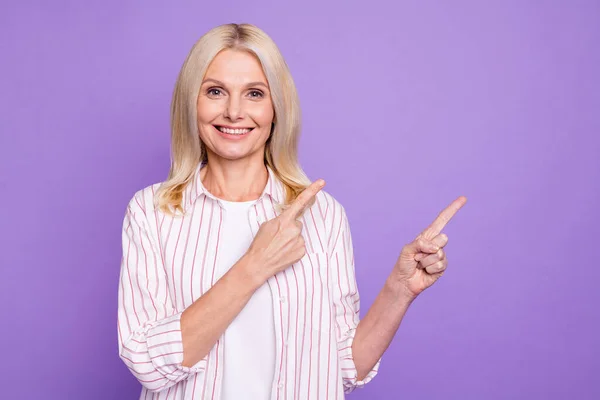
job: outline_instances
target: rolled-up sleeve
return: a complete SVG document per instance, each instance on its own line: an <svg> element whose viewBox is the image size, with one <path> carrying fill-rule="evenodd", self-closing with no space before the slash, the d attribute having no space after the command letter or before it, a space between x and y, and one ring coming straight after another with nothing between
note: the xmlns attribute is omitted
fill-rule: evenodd
<svg viewBox="0 0 600 400"><path fill-rule="evenodd" d="M150 391L157 392L170 387L194 374L205 373L207 356L191 367L183 367L183 346L180 321L182 313L176 311L171 302L165 271L158 245L149 232L147 219L141 200L137 194L129 203L123 223L122 236L122 255L118 295L118 334L119 356L139 382Z"/></svg>
<svg viewBox="0 0 600 400"><path fill-rule="evenodd" d="M344 208L335 201L329 211L333 213L329 267L333 308L335 314L338 348L338 354L345 393L350 393L356 388L361 388L376 376L381 360L380 358L363 380L358 380L358 375L352 352L352 346L359 321L360 301L355 275L353 246L349 224Z"/></svg>

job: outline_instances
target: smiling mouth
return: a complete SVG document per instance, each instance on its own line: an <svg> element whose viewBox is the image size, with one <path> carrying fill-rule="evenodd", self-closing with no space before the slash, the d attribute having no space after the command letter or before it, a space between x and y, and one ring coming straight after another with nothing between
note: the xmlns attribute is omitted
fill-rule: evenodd
<svg viewBox="0 0 600 400"><path fill-rule="evenodd" d="M231 128L222 126L214 125L213 125L216 129L223 133L231 135L243 135L247 134L253 130L255 128Z"/></svg>

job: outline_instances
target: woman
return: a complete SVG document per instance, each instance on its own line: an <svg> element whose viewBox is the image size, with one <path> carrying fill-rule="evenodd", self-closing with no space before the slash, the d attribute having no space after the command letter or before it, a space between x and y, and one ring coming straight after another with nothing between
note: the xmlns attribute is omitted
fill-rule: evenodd
<svg viewBox="0 0 600 400"><path fill-rule="evenodd" d="M355 280L352 241L345 209L323 189L324 180L311 183L298 165L297 144L300 131L300 114L296 89L285 62L273 41L261 30L251 25L228 24L209 31L194 45L179 74L172 102L172 165L167 181L138 190L128 205L123 227L123 255L119 291L118 328L120 357L143 386L141 399L340 399L355 388L363 386L376 375L381 356L390 343L411 300L442 275L447 263L443 250L448 238L439 231L466 199L460 197L418 239L403 248L401 256L372 307L359 324L359 297Z"/></svg>

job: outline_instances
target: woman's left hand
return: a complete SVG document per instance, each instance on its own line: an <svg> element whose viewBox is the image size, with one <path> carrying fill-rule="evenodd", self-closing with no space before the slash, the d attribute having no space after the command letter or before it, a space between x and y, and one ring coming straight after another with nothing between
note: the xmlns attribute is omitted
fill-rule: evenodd
<svg viewBox="0 0 600 400"><path fill-rule="evenodd" d="M443 249L448 241L448 237L444 234L440 232L456 213L467 201L466 197L460 196L441 212L431 225L420 234L417 237L414 241L404 246L394 268L395 279L399 280L407 290L409 298L413 299L439 279L445 271L448 263L446 255Z"/></svg>

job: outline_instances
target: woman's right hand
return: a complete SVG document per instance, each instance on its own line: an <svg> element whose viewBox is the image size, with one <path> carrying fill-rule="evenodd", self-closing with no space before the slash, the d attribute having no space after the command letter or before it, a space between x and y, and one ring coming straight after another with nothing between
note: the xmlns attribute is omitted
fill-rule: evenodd
<svg viewBox="0 0 600 400"><path fill-rule="evenodd" d="M272 276L300 260L305 254L305 243L301 234L303 225L297 219L301 217L309 203L325 185L324 180L319 179L302 191L290 206L278 216L262 224L244 257L248 261L247 265L250 269L250 273L262 283Z"/></svg>

